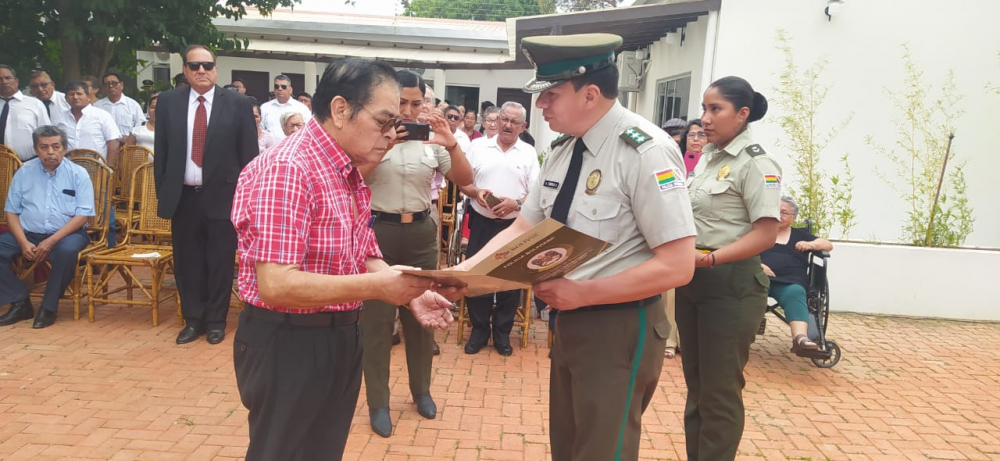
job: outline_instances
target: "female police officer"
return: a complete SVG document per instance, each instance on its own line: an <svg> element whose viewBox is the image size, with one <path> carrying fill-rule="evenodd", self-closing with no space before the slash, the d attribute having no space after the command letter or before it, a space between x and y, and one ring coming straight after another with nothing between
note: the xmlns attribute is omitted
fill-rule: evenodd
<svg viewBox="0 0 1000 461"><path fill-rule="evenodd" d="M691 283L676 290L676 318L681 340L683 368L688 394L684 418L688 458L693 461L734 459L745 426L742 393L745 382L743 372L755 334L766 307L768 279L761 269L759 253L773 245L780 216L781 174L779 166L755 142L746 125L763 117L767 109L766 99L740 77L726 77L714 82L704 94L702 121L709 143L704 149L703 169L696 175L689 187L697 234L696 271Z"/></svg>

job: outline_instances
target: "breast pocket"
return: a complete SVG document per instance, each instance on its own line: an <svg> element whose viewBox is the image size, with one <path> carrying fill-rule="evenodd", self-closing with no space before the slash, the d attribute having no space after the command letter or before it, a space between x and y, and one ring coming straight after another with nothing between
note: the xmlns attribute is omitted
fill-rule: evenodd
<svg viewBox="0 0 1000 461"><path fill-rule="evenodd" d="M545 215L546 216L551 216L551 211L558 193L558 189L554 189L545 187L539 188L539 206Z"/></svg>
<svg viewBox="0 0 1000 461"><path fill-rule="evenodd" d="M720 219L733 211L735 207L742 205L742 200L735 188L735 183L727 180L723 180L709 186L707 190L710 204L708 217L715 219Z"/></svg>
<svg viewBox="0 0 1000 461"><path fill-rule="evenodd" d="M622 205L620 202L605 197L589 196L576 199L581 201L575 208L578 218L574 222L574 228L588 235L608 242L615 243L620 235L620 222L619 217Z"/></svg>
<svg viewBox="0 0 1000 461"><path fill-rule="evenodd" d="M75 216L76 212L77 204L76 198L62 193L60 193L59 197L56 201L56 206L59 212L65 215L70 216Z"/></svg>

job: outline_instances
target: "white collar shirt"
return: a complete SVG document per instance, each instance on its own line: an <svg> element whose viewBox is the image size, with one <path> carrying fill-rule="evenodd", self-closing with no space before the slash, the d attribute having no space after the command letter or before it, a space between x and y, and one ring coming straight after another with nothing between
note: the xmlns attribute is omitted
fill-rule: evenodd
<svg viewBox="0 0 1000 461"><path fill-rule="evenodd" d="M33 131L40 126L50 125L51 122L43 103L36 98L25 95L18 90L11 98L9 102L0 99L0 112L8 103L10 107L5 130L4 139L0 141L14 150L23 162L35 157L32 136Z"/></svg>
<svg viewBox="0 0 1000 461"><path fill-rule="evenodd" d="M462 151L467 153L469 150L472 142L466 133L465 133L459 129L455 131L454 136L458 144Z"/></svg>
<svg viewBox="0 0 1000 461"><path fill-rule="evenodd" d="M71 108L66 100L64 92L54 91L52 97L48 100L52 102L47 105L45 100L40 100L46 108L51 121L54 123L64 114L70 111Z"/></svg>
<svg viewBox="0 0 1000 461"><path fill-rule="evenodd" d="M187 114L187 135L186 164L184 178L184 184L192 186L199 186L203 185L202 167L199 167L192 159L192 152L194 128L195 117L199 104L198 97L203 96L205 100L204 103L206 114L206 123L210 128L211 124L212 109L216 87L214 85L210 90L203 94L199 94L191 88L189 95L189 104Z"/></svg>
<svg viewBox="0 0 1000 461"><path fill-rule="evenodd" d="M66 133L68 143L67 150L78 149L87 149L99 152L107 161L107 142L122 138L117 125L111 114L92 105L88 105L82 109L81 119L77 120L71 111L53 117L53 122Z"/></svg>
<svg viewBox="0 0 1000 461"><path fill-rule="evenodd" d="M108 96L94 103L94 106L110 113L113 117L123 137L129 135L134 127L145 121L145 115L140 105L133 99L123 94L117 102L111 102Z"/></svg>
<svg viewBox="0 0 1000 461"><path fill-rule="evenodd" d="M291 97L286 103L282 104L276 99L267 102L261 105L261 125L262 129L268 131L277 142L283 140L286 136L280 122L281 115L287 112L298 112L303 117L303 123L307 122L312 118L312 114L304 104Z"/></svg>
<svg viewBox="0 0 1000 461"><path fill-rule="evenodd" d="M467 156L473 169L474 177L473 183L476 188L491 190L497 198L523 199L537 180L540 168L535 148L519 139L505 152L497 143L499 138L495 137L481 142L474 142ZM493 219L499 219L494 213L473 200L472 205L473 209L482 216ZM516 218L519 214L513 213L502 218L507 219Z"/></svg>

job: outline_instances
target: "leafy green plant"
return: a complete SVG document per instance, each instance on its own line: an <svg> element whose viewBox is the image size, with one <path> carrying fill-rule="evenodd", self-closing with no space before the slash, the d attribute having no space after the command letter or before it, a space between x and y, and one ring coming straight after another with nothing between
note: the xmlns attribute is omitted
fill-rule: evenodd
<svg viewBox="0 0 1000 461"><path fill-rule="evenodd" d="M883 171L877 169L876 173L899 194L909 208L903 227L903 240L920 246L961 246L973 231L975 219L967 197L967 188L964 173L966 161L956 161L951 142L955 132L954 121L965 112L959 107L962 97L955 86L953 72L948 70L942 83L933 85L925 83L923 73L914 61L909 46L904 44L901 48L905 74L902 89L887 92L900 116L895 120L896 136L891 148L878 144L871 135L866 137L866 143L891 164L897 176L897 180L890 180ZM931 94L931 88L940 88L937 94Z"/></svg>
<svg viewBox="0 0 1000 461"><path fill-rule="evenodd" d="M830 175L823 168L822 159L826 157L823 153L831 139L850 122L849 118L836 127L825 129L819 126L817 117L830 87L820 82L826 63L823 59L803 70L796 62L792 51L791 40L785 31L779 30L777 34L777 48L784 54L785 64L779 76L780 85L773 90L777 96L773 99L781 111L778 121L786 136L777 144L791 152L792 165L798 180L797 187L789 189L800 205L799 219L812 219L814 234L827 237L835 226L840 228L841 236L846 238L856 223L856 215L851 203L853 199L852 187L854 178L850 171L847 153L840 158L842 165L840 174Z"/></svg>

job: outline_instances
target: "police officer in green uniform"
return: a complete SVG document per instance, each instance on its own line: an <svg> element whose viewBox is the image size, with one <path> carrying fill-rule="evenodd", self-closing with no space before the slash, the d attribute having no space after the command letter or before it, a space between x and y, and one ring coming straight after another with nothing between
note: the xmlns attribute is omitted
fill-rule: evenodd
<svg viewBox="0 0 1000 461"><path fill-rule="evenodd" d="M658 127L621 106L617 100L618 75L613 54L623 41L617 34L525 37L521 49L536 68L536 77L524 87L527 92L538 93L536 105L552 129L565 134L552 143L552 149L515 222L459 268L470 267L547 217L558 220L577 230L611 243L610 248L565 277L534 286L535 294L559 312L550 373L550 442L554 461L584 461L633 460L638 459L642 416L656 388L662 368L664 344L670 329L660 294L690 281L694 265L694 229L680 152L676 144Z"/></svg>
<svg viewBox="0 0 1000 461"><path fill-rule="evenodd" d="M457 184L466 185L472 183L473 175L471 167L444 119L432 117L429 121L436 135L429 141L405 141L408 134L402 126L397 129L397 140L378 164L360 168L372 192L371 202L375 233L385 261L389 264L436 270L438 261L437 226L429 215L431 201L429 184L435 172L440 172ZM393 327L398 309L404 336L410 390L419 414L430 419L436 418L436 405L429 392L434 341L434 331L421 327L409 310L380 301L365 301L365 310L360 322L363 336L363 370L372 429L380 436L389 437L393 431L389 410L389 368ZM406 70L397 73L400 84L400 118L405 122L415 122L423 104L425 84L419 74Z"/></svg>
<svg viewBox="0 0 1000 461"><path fill-rule="evenodd" d="M761 267L759 253L773 246L780 218L781 169L753 139L746 125L763 117L767 109L767 100L740 77L727 77L714 82L704 94L702 123L709 142L689 188L697 233L696 271L691 283L676 290L676 321L679 329L684 374L688 392L684 419L688 460L731 460L735 458L744 427L743 389L745 385L744 370L755 335L766 307L768 280Z"/></svg>

